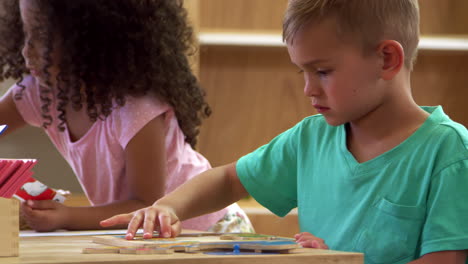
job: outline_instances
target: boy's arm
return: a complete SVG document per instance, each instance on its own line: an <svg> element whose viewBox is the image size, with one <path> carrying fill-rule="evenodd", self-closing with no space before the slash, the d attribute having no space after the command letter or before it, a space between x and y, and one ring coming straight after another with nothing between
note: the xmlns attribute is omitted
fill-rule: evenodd
<svg viewBox="0 0 468 264"><path fill-rule="evenodd" d="M195 177L175 190L174 192L156 201L154 205L161 205L171 207L180 219L184 220L222 209L248 195L248 193L238 178L236 170L236 162L209 170Z"/></svg>
<svg viewBox="0 0 468 264"><path fill-rule="evenodd" d="M12 89L9 89L0 99L0 125L4 124L8 125L8 129L5 130L0 136L2 137L27 124L26 123L18 111L14 102Z"/></svg>
<svg viewBox="0 0 468 264"><path fill-rule="evenodd" d="M447 264L464 264L466 263L467 255L467 251L465 250L461 250L457 251L444 251L429 253L416 260L409 263L407 264L438 264L442 263Z"/></svg>
<svg viewBox="0 0 468 264"><path fill-rule="evenodd" d="M128 223L128 230L127 239L132 239L138 228L143 227L145 238L150 238L154 230L159 226L162 237L177 236L180 231L180 221L215 211L219 210L231 204L248 195L247 191L243 186L238 177L236 171L236 162L209 170L195 177L179 187L171 193L155 202L152 206L127 214L118 215L102 221L101 225L105 227Z"/></svg>

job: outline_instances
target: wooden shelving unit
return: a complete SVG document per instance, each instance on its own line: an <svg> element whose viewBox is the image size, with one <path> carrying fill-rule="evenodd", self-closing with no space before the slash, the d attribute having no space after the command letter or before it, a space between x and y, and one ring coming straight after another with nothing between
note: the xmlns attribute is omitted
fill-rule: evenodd
<svg viewBox="0 0 468 264"><path fill-rule="evenodd" d="M282 40L281 33L266 33L244 32L214 32L207 31L199 33L199 41L201 46L229 46L252 47L285 47L285 44ZM427 50L450 51L468 51L468 35L464 37L452 36L425 36L421 37L418 49L423 51Z"/></svg>

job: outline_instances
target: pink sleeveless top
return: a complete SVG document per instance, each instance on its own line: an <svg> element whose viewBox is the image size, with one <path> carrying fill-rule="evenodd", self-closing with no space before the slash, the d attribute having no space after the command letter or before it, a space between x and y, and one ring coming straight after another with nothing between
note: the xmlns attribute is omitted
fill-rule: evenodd
<svg viewBox="0 0 468 264"><path fill-rule="evenodd" d="M114 109L106 119L96 121L86 134L76 142L70 141L68 129L61 133L57 128L57 115L56 104L55 100L50 107L50 114L55 122L45 130L50 139L72 168L89 200L94 205L100 205L117 201L129 199L128 178L125 174L124 150L129 141L151 120L164 114L166 129L166 137L165 144L167 156L167 165L168 173L166 183L166 193L170 192L192 177L210 168L209 162L200 154L192 149L190 145L185 142L183 133L180 128L172 108L168 105L151 96L135 98L128 96L125 106ZM21 100L15 100L16 106L25 121L30 125L38 127L42 126L41 105L39 87L34 77L27 76L22 83L26 87ZM227 211L226 208L220 211L188 220L182 223L182 227L186 229L206 230L223 217ZM20 86L13 86L15 94L20 90Z"/></svg>

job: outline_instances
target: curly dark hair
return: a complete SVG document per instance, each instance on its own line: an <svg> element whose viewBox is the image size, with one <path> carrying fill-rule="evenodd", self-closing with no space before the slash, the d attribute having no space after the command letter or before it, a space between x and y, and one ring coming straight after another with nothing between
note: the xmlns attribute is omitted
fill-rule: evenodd
<svg viewBox="0 0 468 264"><path fill-rule="evenodd" d="M40 12L33 29L45 48L44 53L40 55L45 64L41 70L46 78L45 84L50 87L40 87L40 93L44 121L43 126L47 128L53 121L49 113L52 93L49 69L52 63L51 53L56 42L60 43L61 56L58 62L57 88L59 129L63 131L66 120L66 107L70 102L74 110L81 110L85 101L90 120L107 117L112 111L113 102L120 106L124 105L126 96L140 96L152 94L172 106L187 142L194 148L202 119L208 117L211 111L204 98L205 94L191 70L187 56L195 53L193 30L188 24L186 11L183 7L183 0L75 0L71 1L55 0L34 0ZM29 73L21 53L25 38L20 17L18 0L1 0L0 12L0 81L9 78L16 79L20 87L24 75ZM16 94L15 98L20 99L22 94ZM80 91L84 86L84 96Z"/></svg>

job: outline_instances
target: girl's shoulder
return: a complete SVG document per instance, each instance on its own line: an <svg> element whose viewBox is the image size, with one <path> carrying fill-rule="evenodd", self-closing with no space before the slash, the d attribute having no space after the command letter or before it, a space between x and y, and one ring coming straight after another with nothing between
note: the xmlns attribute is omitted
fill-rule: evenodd
<svg viewBox="0 0 468 264"><path fill-rule="evenodd" d="M149 95L137 97L131 96L125 97L125 103L122 107L115 103L112 112L114 116L119 116L124 119L133 119L140 116L146 115L152 116L159 115L171 109L169 105L163 102L155 96Z"/></svg>
<svg viewBox="0 0 468 264"><path fill-rule="evenodd" d="M29 75L26 75L23 79L18 81L14 83L13 88L15 93L20 92L22 93L20 94L34 94L32 95L38 94L39 90L39 86L37 82L36 78L33 77Z"/></svg>
<svg viewBox="0 0 468 264"><path fill-rule="evenodd" d="M105 125L108 129L105 131L110 131L113 135L120 143L124 147L144 126L157 117L169 112L172 113L172 107L153 96L145 96L141 97L125 97L125 105L121 106L115 105L110 115L106 119ZM167 118L173 118L172 114L167 116Z"/></svg>
<svg viewBox="0 0 468 264"><path fill-rule="evenodd" d="M11 88L12 93L14 97L14 102L17 109L20 113L24 120L30 125L38 127L42 125L43 123L42 109L43 105L41 98L39 86L35 78L31 76L25 76L23 80L15 83ZM56 108L48 106L50 113L56 115Z"/></svg>

